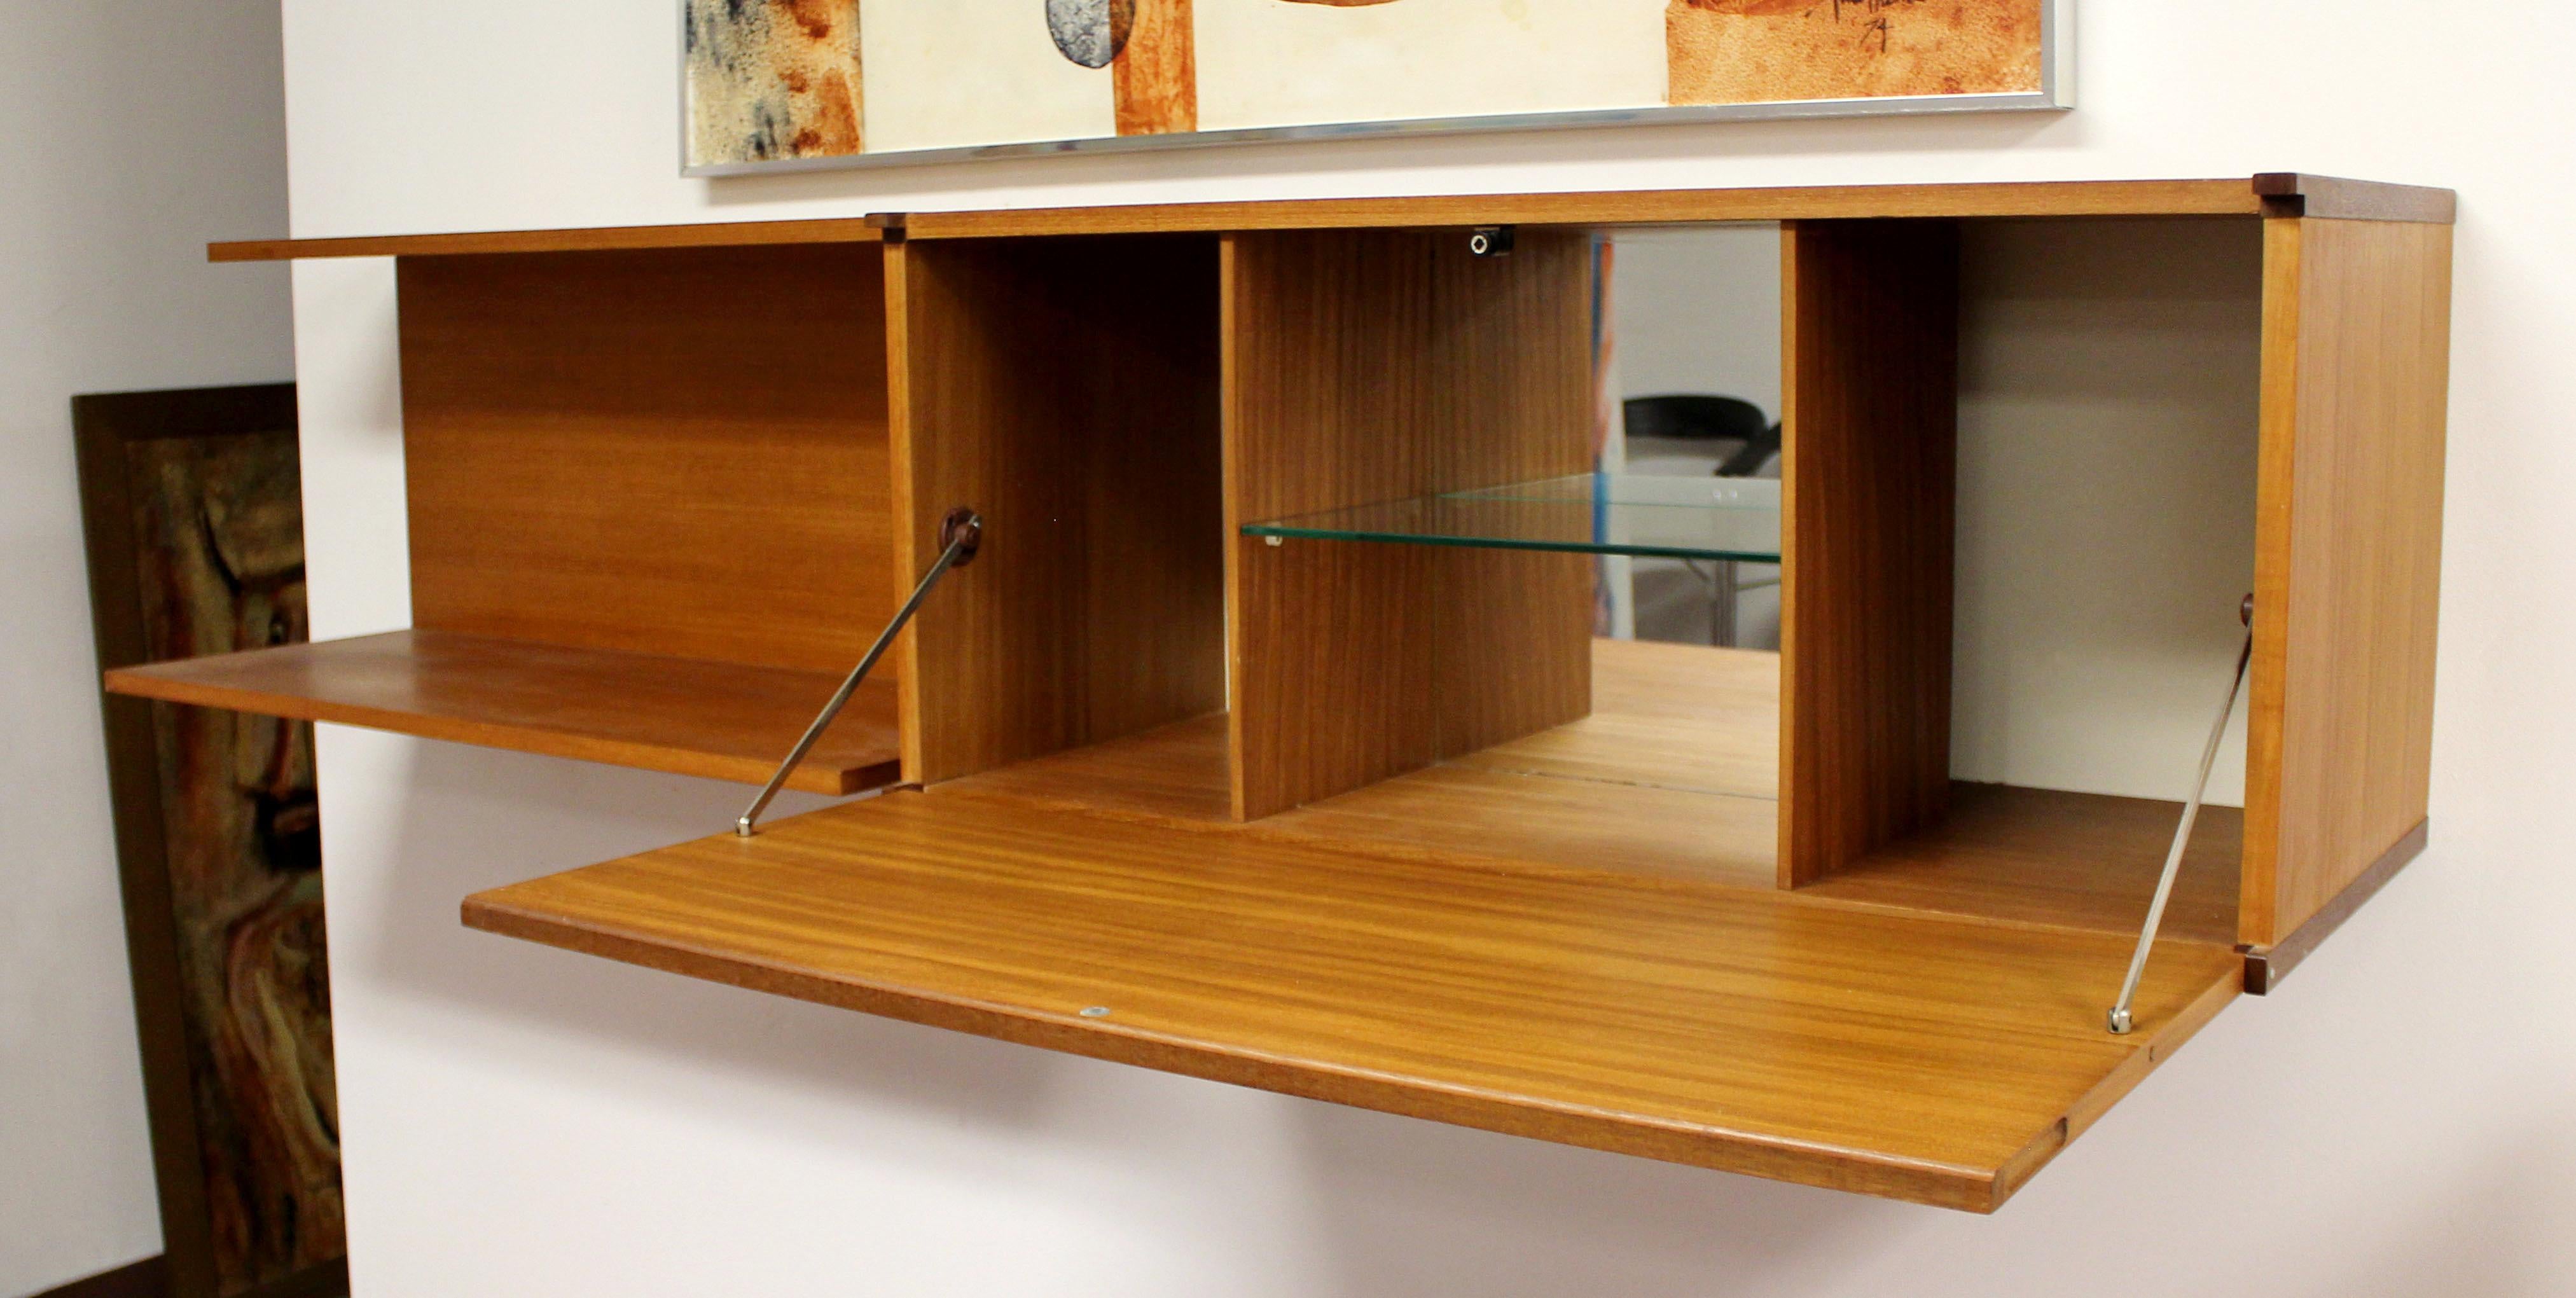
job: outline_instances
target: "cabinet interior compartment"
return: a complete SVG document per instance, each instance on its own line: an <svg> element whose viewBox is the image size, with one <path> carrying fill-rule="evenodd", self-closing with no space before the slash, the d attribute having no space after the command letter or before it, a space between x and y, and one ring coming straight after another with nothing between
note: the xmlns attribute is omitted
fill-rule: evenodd
<svg viewBox="0 0 2576 1298"><path fill-rule="evenodd" d="M893 455L896 570L925 573L940 551L940 524L956 507L974 508L986 520L980 556L946 578L900 642L905 780L927 786L1224 710L1225 682L1219 426L1218 247L1211 237L1116 237L914 242L889 247L889 318L894 322Z"/></svg>
<svg viewBox="0 0 2576 1298"><path fill-rule="evenodd" d="M132 669L110 683L131 693L749 782L768 777L896 606L889 512L884 272L876 243L406 256L397 261L413 628L404 632ZM892 672L866 686L790 781L808 791L843 795L890 782L899 750Z"/></svg>

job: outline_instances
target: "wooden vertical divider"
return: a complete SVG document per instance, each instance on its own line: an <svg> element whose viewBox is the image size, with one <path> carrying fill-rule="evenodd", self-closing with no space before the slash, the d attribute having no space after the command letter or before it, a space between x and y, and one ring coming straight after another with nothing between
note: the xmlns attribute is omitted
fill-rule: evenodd
<svg viewBox="0 0 2576 1298"><path fill-rule="evenodd" d="M2251 682L2240 942L2257 950L2285 942L2351 887L2373 888L2421 844L2427 805L2446 419L2452 229L2445 223L2272 217L2266 220L2262 399L2257 535L2255 652Z"/></svg>
<svg viewBox="0 0 2576 1298"><path fill-rule="evenodd" d="M1599 387L1592 333L1595 265L1589 231L1522 231L1509 259L1477 259L1456 232L1432 236L1433 308L1431 347L1432 491L1447 491L1588 472L1595 466ZM1453 758L1590 715L1597 559L1588 555L1443 548L1435 562L1434 682L1436 709L1435 760Z"/></svg>
<svg viewBox="0 0 2576 1298"><path fill-rule="evenodd" d="M1222 534L1220 530L1216 242L1203 236L895 243L888 244L897 581L907 591L939 554L938 528L953 506L974 507L986 521L980 556L942 581L900 644L905 779L926 785L1214 711L1224 705Z"/></svg>
<svg viewBox="0 0 2576 1298"><path fill-rule="evenodd" d="M397 268L414 623L417 629L812 671L845 671L895 605L888 587L886 380L879 251L872 243L402 257Z"/></svg>
<svg viewBox="0 0 2576 1298"><path fill-rule="evenodd" d="M1234 815L1253 820L1587 714L1592 565L1586 556L1325 541L1270 543L1239 535L1245 523L1455 490L1584 472L1592 466L1591 261L1586 232L1524 231L1511 257L1475 258L1463 232L1378 230L1244 233L1227 237L1224 256L1225 490Z"/></svg>
<svg viewBox="0 0 2576 1298"><path fill-rule="evenodd" d="M1958 231L1946 221L1795 221L1783 225L1784 501L1780 881L1790 888L1830 875L1877 847L1940 819L1948 801L1957 409Z"/></svg>

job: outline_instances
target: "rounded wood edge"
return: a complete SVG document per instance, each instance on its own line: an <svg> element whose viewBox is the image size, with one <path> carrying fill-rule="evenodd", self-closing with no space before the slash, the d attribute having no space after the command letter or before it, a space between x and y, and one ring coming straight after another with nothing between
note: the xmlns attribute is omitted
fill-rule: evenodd
<svg viewBox="0 0 2576 1298"><path fill-rule="evenodd" d="M1707 1169L1987 1214L2064 1144L2062 1120L2004 1167L1990 1171L1553 1105L1234 1051L1213 1043L1178 1041L1093 1020L1041 1014L1024 1008L953 999L901 988L861 984L739 961L721 954L638 939L545 914L521 894L546 886L544 878L468 895L460 904L460 922L470 929L750 990L1023 1045L1316 1100Z"/></svg>

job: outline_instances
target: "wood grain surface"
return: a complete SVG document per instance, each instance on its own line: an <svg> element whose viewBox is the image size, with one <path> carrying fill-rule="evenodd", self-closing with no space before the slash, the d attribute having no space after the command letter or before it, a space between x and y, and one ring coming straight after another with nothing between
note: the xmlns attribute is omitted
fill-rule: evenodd
<svg viewBox="0 0 2576 1298"><path fill-rule="evenodd" d="M1602 225L1891 217L2189 216L2289 214L2449 222L2456 202L2450 190L2289 173L2268 173L2250 178L1877 185L1356 198L877 214L859 217L627 227L236 241L210 244L209 260L221 262L333 257L553 251L879 240L890 227L920 238L1533 224Z"/></svg>
<svg viewBox="0 0 2576 1298"><path fill-rule="evenodd" d="M2182 808L2175 802L1960 782L1944 820L1912 836L1877 848L1837 873L1805 885L1800 895L1911 910L2132 934L2141 928ZM2243 815L2235 808L2205 806L2197 823L2160 932L2166 937L2219 945L2234 944Z"/></svg>
<svg viewBox="0 0 2576 1298"><path fill-rule="evenodd" d="M1785 676L1782 732L1782 886L1811 883L1942 817L1949 789L1954 524L1957 452L1957 232L1952 222L1795 222L1784 226L1783 337L1784 392L1782 645Z"/></svg>
<svg viewBox="0 0 2576 1298"><path fill-rule="evenodd" d="M467 744L749 783L764 783L835 689L838 675L549 645L421 630L267 649L111 671L106 684L112 693L303 720L341 723ZM789 780L789 787L829 795L846 795L894 782L899 749L892 684L871 680Z"/></svg>
<svg viewBox="0 0 2576 1298"><path fill-rule="evenodd" d="M1565 232L1524 238L1513 257L1476 259L1461 236L1385 231L1246 235L1225 241L1225 521L1236 815L1252 820L1578 717L1589 708L1590 565L1580 556L1311 541L1276 546L1238 534L1244 522L1583 471L1590 462L1589 240Z"/></svg>
<svg viewBox="0 0 2576 1298"><path fill-rule="evenodd" d="M936 793L1185 828L1250 834L1274 840L1360 847L1415 859L1475 864L1504 859L1543 869L1550 863L1581 862L1581 868L1710 881L1768 889L1774 886L1778 804L1769 798L1656 783L1663 771L1634 768L1611 777L1622 754L1609 746L1574 735L1551 747L1559 762L1599 773L1574 778L1467 759L1428 767L1251 822L1232 821L1226 778L1224 717L1211 716L953 782Z"/></svg>
<svg viewBox="0 0 2576 1298"><path fill-rule="evenodd" d="M2292 173L2263 173L2252 177L2254 191L2264 199L2267 216L2306 216L2311 218L2407 221L2449 224L2455 220L2457 201L2453 190Z"/></svg>
<svg viewBox="0 0 2576 1298"><path fill-rule="evenodd" d="M1555 863L1771 888L1774 884L1778 811L1769 766L1776 759L1777 657L1760 652L1603 640L1591 655L1596 695L1611 700L1577 721L1243 824L1230 818L1225 718L1213 715L1110 743L1020 764L942 786L939 793L1187 827L1217 827L1288 841L1352 845L1433 861Z"/></svg>
<svg viewBox="0 0 2576 1298"><path fill-rule="evenodd" d="M986 519L982 550L974 565L955 571L925 605L898 651L905 689L906 779L927 785L1224 707L1224 534L1220 531L1217 247L1205 238L890 245L896 541L893 574L907 590L937 557L939 523L954 506L974 507Z"/></svg>
<svg viewBox="0 0 2576 1298"><path fill-rule="evenodd" d="M414 626L473 635L815 671L846 672L894 610L888 530L885 349L880 250L872 246L823 245L413 258L399 262L403 403Z"/></svg>
<svg viewBox="0 0 2576 1298"><path fill-rule="evenodd" d="M2265 209L2248 178L2201 180L2039 182L1540 193L1268 201L911 213L904 218L909 237L923 239L1068 234L1562 225L1579 227L1712 221L1767 221L1908 217L1944 218L2070 216L2219 215L2260 216Z"/></svg>
<svg viewBox="0 0 2576 1298"><path fill-rule="evenodd" d="M1757 651L1604 639L1590 650L1594 710L1576 721L1448 760L1454 764L1505 773L1771 799L1776 793L1779 656ZM969 792L1104 810L1150 811L1187 820L1228 821L1224 717L1214 713L1141 735L1006 767L942 786L942 791Z"/></svg>
<svg viewBox="0 0 2576 1298"><path fill-rule="evenodd" d="M2119 936L1881 913L1778 894L1596 872L1467 867L1376 853L1020 807L907 792L783 821L752 841L725 835L474 895L463 906L469 926L701 978L1043 1047L1363 1107L1695 1165L1989 1212L2237 992L2238 960L2228 948L2169 941L2148 969L2137 1035L2110 1037L2099 1020L2127 951Z"/></svg>
<svg viewBox="0 0 2576 1298"><path fill-rule="evenodd" d="M216 263L383 256L436 256L491 253L524 253L752 246L817 243L879 243L886 228L876 217L859 217L661 225L215 242L209 245L209 260Z"/></svg>
<svg viewBox="0 0 2576 1298"><path fill-rule="evenodd" d="M1592 645L1592 712L1574 722L1451 758L1458 763L1509 772L1770 799L1778 798L1778 738L1781 659L1777 653L1642 641L1600 639Z"/></svg>
<svg viewBox="0 0 2576 1298"><path fill-rule="evenodd" d="M939 793L1182 827L1219 827L1281 840L1353 846L1425 860L1585 868L1776 889L1778 656L1750 651L1602 639L1592 651L1594 712L1577 721L1243 825L1230 822L1223 717L1211 715L1126 739L1011 766L940 787ZM2138 931L2180 808L2175 802L1960 783L1944 820L1879 848L1797 894L1812 901L2128 934ZM2241 812L2205 808L2166 922L2166 935L2225 946L2234 942Z"/></svg>
<svg viewBox="0 0 2576 1298"><path fill-rule="evenodd" d="M2266 948L2292 934L2425 820L2428 800L2448 383L2452 230L2442 224L2277 218L2266 222L2263 378L2257 519L2255 649L2250 688L2246 851L2240 941Z"/></svg>

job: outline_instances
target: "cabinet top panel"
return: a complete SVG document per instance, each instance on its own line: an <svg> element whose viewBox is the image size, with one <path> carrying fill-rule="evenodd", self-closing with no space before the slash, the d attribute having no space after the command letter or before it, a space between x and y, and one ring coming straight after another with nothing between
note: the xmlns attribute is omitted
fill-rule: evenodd
<svg viewBox="0 0 2576 1298"><path fill-rule="evenodd" d="M1335 228L1530 225L1604 226L1818 219L2277 215L2448 223L2456 203L2450 190L2283 173L2266 173L2248 178L1842 186L1394 197L879 214L822 219L235 242L210 244L212 261L264 261L327 257L410 256L919 239Z"/></svg>

